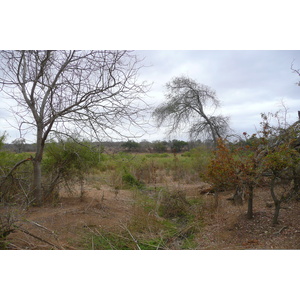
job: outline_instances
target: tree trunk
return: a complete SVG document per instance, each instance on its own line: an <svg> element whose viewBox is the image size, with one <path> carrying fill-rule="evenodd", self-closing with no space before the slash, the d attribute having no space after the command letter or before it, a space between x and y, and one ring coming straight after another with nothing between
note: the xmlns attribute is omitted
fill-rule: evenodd
<svg viewBox="0 0 300 300"><path fill-rule="evenodd" d="M278 220L280 208L280 201L276 201L275 204L275 209L273 219L273 223L272 221L273 225L274 225L278 224Z"/></svg>
<svg viewBox="0 0 300 300"><path fill-rule="evenodd" d="M242 186L237 186L235 193L233 197L233 201L234 205L243 205L244 195L244 187Z"/></svg>
<svg viewBox="0 0 300 300"><path fill-rule="evenodd" d="M293 181L294 187L293 185L293 190L295 194L295 195L299 195L300 187L300 166L296 166L293 170ZM300 200L300 197L298 196L296 196L296 200Z"/></svg>
<svg viewBox="0 0 300 300"><path fill-rule="evenodd" d="M35 158L34 163L33 184L33 189L34 203L37 205L41 205L43 201L42 181L41 164L41 160L36 160Z"/></svg>
<svg viewBox="0 0 300 300"><path fill-rule="evenodd" d="M278 224L278 220L280 208L281 200L278 199L275 193L275 189L274 191L275 185L276 177L274 176L271 181L271 187L270 185L271 195L272 197L274 202L275 208L273 219L273 225Z"/></svg>
<svg viewBox="0 0 300 300"><path fill-rule="evenodd" d="M37 205L41 205L43 201L42 179L42 177L41 165L44 148L45 138L43 139L42 129L43 127L38 122L37 131L37 146L35 157L33 160L34 167L33 178L33 189L34 203Z"/></svg>
<svg viewBox="0 0 300 300"><path fill-rule="evenodd" d="M252 219L253 217L253 196L254 188L253 184L249 184L248 188L249 188L248 206L247 217L248 219Z"/></svg>
<svg viewBox="0 0 300 300"><path fill-rule="evenodd" d="M218 138L220 138L220 136L215 129L213 125L210 121L208 117L207 119L206 115L205 118L208 123L210 127L212 136L214 141L214 147L216 150L217 146Z"/></svg>

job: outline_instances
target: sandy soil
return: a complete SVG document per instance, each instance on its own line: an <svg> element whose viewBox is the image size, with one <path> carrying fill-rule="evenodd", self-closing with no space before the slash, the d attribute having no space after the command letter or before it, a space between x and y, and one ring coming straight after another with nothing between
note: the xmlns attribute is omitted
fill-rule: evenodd
<svg viewBox="0 0 300 300"><path fill-rule="evenodd" d="M126 223L130 217L131 213L130 209L133 202L130 191L124 190L116 192L112 189L108 187L104 187L100 190L90 187L86 187L83 202L79 198L79 191L74 191L73 195L65 195L61 197L60 201L54 204L45 205L42 207L32 207L21 213L22 219L18 224L23 231L17 230L9 236L9 241L14 245L16 249L81 249L80 243L82 236L87 229L95 227L100 228L113 229L123 223ZM38 240L37 237L43 239L44 241ZM52 245L45 243L49 241ZM28 232L34 235L30 236Z"/></svg>
<svg viewBox="0 0 300 300"><path fill-rule="evenodd" d="M269 190L264 188L259 188L255 191L254 206L254 214L253 219L249 220L246 216L247 208L247 202L242 206L233 206L228 199L233 193L223 193L220 197L220 207L217 213L210 218L206 218L207 225L198 237L198 249L291 249L300 249L300 202L292 202L284 203L280 212L279 220L279 224L272 226L272 221L274 210L273 206L270 208L268 204L272 203Z"/></svg>
<svg viewBox="0 0 300 300"><path fill-rule="evenodd" d="M133 192L129 190L123 190L117 191L107 186L102 186L101 190L91 187L86 187L83 202L78 197L79 191L74 191L74 195L63 195L59 202L41 207L33 207L21 212L21 218L17 225L21 228L8 236L11 249L82 249L82 238L85 233L92 228L102 228L115 230L130 219L132 212L132 206L134 202ZM300 249L300 202L293 202L285 203L280 213L279 224L275 226L271 225L274 207L267 207L266 203L271 201L268 190L260 188L255 191L254 212L254 217L251 221L246 218L247 203L242 206L234 206L228 198L232 196L231 192L220 193L218 209L215 211L211 208L212 204L203 211L205 227L197 234L195 240L197 244L196 249ZM194 197L199 196L200 191L206 188L203 184L186 184L179 187L186 191L187 197ZM205 194L208 203L213 203L214 199L213 195ZM174 184L174 188L178 188L179 186Z"/></svg>

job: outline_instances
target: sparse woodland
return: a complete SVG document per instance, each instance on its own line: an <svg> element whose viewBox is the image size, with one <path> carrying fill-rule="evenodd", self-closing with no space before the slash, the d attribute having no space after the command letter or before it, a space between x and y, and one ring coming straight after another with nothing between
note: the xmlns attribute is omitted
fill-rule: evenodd
<svg viewBox="0 0 300 300"><path fill-rule="evenodd" d="M272 116L262 115L261 132L249 137L245 132L241 139L235 142L219 139L216 148L203 144L187 150L174 151L171 141L167 152L156 152L152 146L152 153L135 152L139 147L130 150L127 143L119 150L108 152L85 141L78 143L70 139L46 144L42 168L44 175L43 179L44 199L42 204L36 204L31 193L32 185L31 175L32 165L30 154L1 151L1 247L5 249L202 249L298 249L300 228L298 220L299 206L299 163L300 159L299 126L298 122L284 129L272 127L269 122Z"/></svg>
<svg viewBox="0 0 300 300"><path fill-rule="evenodd" d="M5 145L5 132L0 139L0 249L135 249L139 250L192 249L300 249L300 121L288 125L285 119L286 112L273 114L262 113L258 133L251 135L245 132L240 136L231 136L229 130L229 118L219 115L206 114L206 106L220 107L215 91L186 77L178 77L167 84L167 101L155 109L152 115L160 128L166 121L170 132L175 133L188 127L192 142L174 141L137 142L133 136L124 135L123 130L134 125L142 127L143 114L150 111L148 105L140 105L143 95L149 87L146 83L137 84L136 77L141 62L129 52L113 51L2 51L1 56L1 89L24 109L16 114L29 129L36 131L37 141L29 151L24 139L15 140L11 145ZM103 137L118 133L123 142L107 143Z"/></svg>

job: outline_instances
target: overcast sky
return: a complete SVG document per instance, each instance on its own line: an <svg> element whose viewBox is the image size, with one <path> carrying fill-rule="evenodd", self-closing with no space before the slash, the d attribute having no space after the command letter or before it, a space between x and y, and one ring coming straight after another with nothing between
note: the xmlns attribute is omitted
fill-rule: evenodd
<svg viewBox="0 0 300 300"><path fill-rule="evenodd" d="M135 53L141 58L145 58L142 64L146 66L140 71L140 79L145 80L153 84L146 101L154 107L164 102L165 84L175 76L186 75L200 83L207 85L216 91L218 97L221 102L221 108L218 112L230 117L230 127L240 136L244 131L252 135L259 127L260 113L275 112L282 108L281 104L282 100L288 109L288 121L292 123L297 120L297 112L300 108L300 87L295 84L300 78L290 69L293 62L295 68L300 69L300 51L269 51L263 50L257 51L251 50L229 51L217 50L213 51L203 50L179 51L155 50L140 50ZM9 135L9 142L19 137L19 132L6 122L14 123L14 116L1 108L0 132L6 131ZM149 141L167 139L164 129L151 128L140 140L145 139ZM188 139L188 135L183 132L170 138ZM28 142L34 142L34 137L26 136Z"/></svg>
<svg viewBox="0 0 300 300"><path fill-rule="evenodd" d="M175 76L186 75L200 83L207 85L216 91L218 97L221 102L221 113L230 117L230 127L238 134L245 132L252 134L259 128L260 113L275 112L282 108L282 100L288 109L289 122L297 121L297 112L300 108L300 87L295 84L300 79L291 69L291 64L294 63L294 68L300 69L300 51L276 51L256 50L224 51L220 50L210 51L206 50L178 51L165 51L137 51L138 56L144 57L144 64L149 67L142 69L141 77L153 83L148 102L156 106L164 101L165 84ZM146 139L154 140L165 138L162 129L149 135L145 135ZM179 137L184 138L184 134Z"/></svg>

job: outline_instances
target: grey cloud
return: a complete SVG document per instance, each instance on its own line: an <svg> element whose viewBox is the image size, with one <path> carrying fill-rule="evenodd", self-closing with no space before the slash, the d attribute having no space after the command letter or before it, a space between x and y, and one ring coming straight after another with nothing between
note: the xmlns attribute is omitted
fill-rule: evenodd
<svg viewBox="0 0 300 300"><path fill-rule="evenodd" d="M158 104L164 101L164 87L165 83L175 76L186 75L194 79L215 89L223 107L221 111L225 114L230 115L232 128L239 132L246 131L254 132L260 121L260 113L265 112L274 112L280 109L280 102L282 99L288 108L291 121L295 121L297 110L300 110L300 87L295 84L300 79L290 68L294 61L294 67L300 69L300 51L220 51L222 50L210 51L193 50L191 51L141 51L145 56L145 61L153 64L141 75L149 80L154 82L154 90L152 102Z"/></svg>
<svg viewBox="0 0 300 300"><path fill-rule="evenodd" d="M274 112L280 109L279 103L282 99L289 109L290 120L294 122L300 107L300 87L295 84L300 78L289 69L294 60L294 67L300 69L300 51L231 51L213 50L164 51L140 50L135 52L140 58L144 58L142 64L146 67L141 69L140 80L146 80L150 83L154 82L152 88L145 100L152 106L156 106L164 101L165 84L175 76L186 75L201 83L209 86L215 90L222 104L220 112L231 117L231 127L238 133L245 131L252 133L259 124L261 112ZM151 140L164 138L164 129L156 130L150 129L151 134L142 137ZM12 132L5 121L8 117L6 110L0 109L0 132L6 128ZM4 107L1 102L0 107Z"/></svg>

